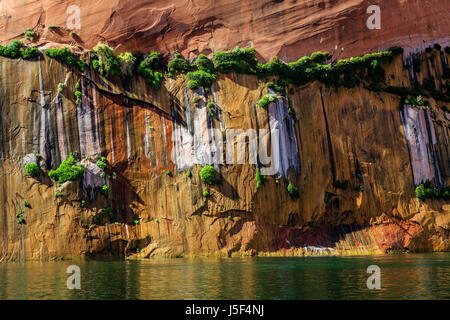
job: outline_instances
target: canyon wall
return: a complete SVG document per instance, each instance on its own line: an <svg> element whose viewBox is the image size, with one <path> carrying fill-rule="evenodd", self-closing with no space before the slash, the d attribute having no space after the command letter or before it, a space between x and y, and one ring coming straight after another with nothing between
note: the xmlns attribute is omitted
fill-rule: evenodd
<svg viewBox="0 0 450 320"><path fill-rule="evenodd" d="M130 258L143 258L152 256L357 254L386 252L392 250L429 251L446 251L450 249L450 205L444 201L433 200L419 201L414 194L415 186L428 180L439 186L450 185L449 138L450 113L443 111L443 103L428 98L428 109L402 104L399 96L362 88L329 88L317 82L302 86L291 85L287 88L296 116L290 114L287 98L280 97L266 109L255 104L268 90L263 82L253 75L221 74L209 92L188 90L185 75L164 79L160 90L152 90L142 77L105 79L90 69L81 74L44 55L35 61L0 58L0 138L0 260L76 258L82 256L126 256ZM414 79L434 79L437 89L442 87L444 69L448 68L448 55L443 50L422 54L422 72L417 74L409 66L409 52L386 66L387 85L411 87ZM75 153L86 168L83 179L58 185L47 177L48 170L56 168L71 153ZM238 136L247 148L241 164L236 151L231 165L224 150L239 143L224 138L231 129L242 130ZM199 170L207 164L215 166L221 178L217 185L207 185L199 178ZM43 172L37 179L25 174L24 164L35 156ZM272 164L274 172L257 188L257 168L263 169ZM101 155L108 159L107 175L102 176L96 162ZM31 204L24 211L25 224L18 224L16 215L23 206L23 200ZM287 190L289 182L298 187L299 198L292 198ZM79 81L83 98L79 104L75 103L74 91ZM111 188L109 195L103 195L94 189L106 183ZM272 156L270 164L263 165L260 148ZM100 214L105 207L112 208L112 217ZM215 101L215 110L210 112L206 102ZM336 187L336 181L348 181L347 187ZM253 128L257 139L245 139ZM204 190L210 190L211 197L203 197ZM60 82L66 86L58 91Z"/></svg>
<svg viewBox="0 0 450 320"><path fill-rule="evenodd" d="M242 0L213 1L207 0L178 0L174 1L154 0L100 0L96 1L82 0L65 1L49 0L2 0L0 4L0 40L6 42L22 37L25 30L31 27L36 33L33 41L41 45L54 46L58 44L71 45L75 48L91 49L98 41L107 42L119 51L141 51L145 53L154 50L168 55L177 50L188 56L195 56L199 53L209 54L214 51L231 49L236 46L256 48L261 59L269 60L276 55L285 60L290 61L318 50L329 51L337 58L356 56L375 50L384 49L397 44L407 49L425 47L436 41L442 44L450 30L448 15L450 5L447 1L431 0L396 0L384 1L362 0L265 0L258 1ZM366 22L370 16L366 9L371 5L379 5L381 12L381 28L373 30L367 29ZM62 27L58 30L47 29L54 25ZM73 6L78 6L80 20L76 19L78 12Z"/></svg>

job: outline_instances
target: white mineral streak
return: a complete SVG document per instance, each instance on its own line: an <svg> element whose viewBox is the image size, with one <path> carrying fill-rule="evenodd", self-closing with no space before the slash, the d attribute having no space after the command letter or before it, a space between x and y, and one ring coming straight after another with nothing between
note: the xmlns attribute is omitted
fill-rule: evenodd
<svg viewBox="0 0 450 320"><path fill-rule="evenodd" d="M125 114L126 130L127 149L127 161L130 162L131 158L131 144L129 128L128 114L128 110L125 110Z"/></svg>
<svg viewBox="0 0 450 320"><path fill-rule="evenodd" d="M56 120L58 139L57 143L58 143L60 154L61 159L66 159L68 156L67 143L65 133L64 117L63 108L63 104L60 97L59 93L56 99Z"/></svg>
<svg viewBox="0 0 450 320"><path fill-rule="evenodd" d="M98 144L98 140L94 138L97 134L93 125L92 113L91 106L91 102L88 95L89 89L89 85L87 81L83 78L81 82L82 84L82 93L83 91L82 102L77 107L77 115L80 144L80 148L81 156L83 157L96 155L100 149ZM94 93L96 89L92 85L93 98L97 96Z"/></svg>
<svg viewBox="0 0 450 320"><path fill-rule="evenodd" d="M95 191L94 193L95 188L103 186L107 181L99 175L104 171L95 164L87 160L84 160L80 163L85 166L83 182L83 189L88 192L91 200L95 198Z"/></svg>
<svg viewBox="0 0 450 320"><path fill-rule="evenodd" d="M409 105L405 105L401 113L402 120L409 151L415 186L424 182L433 180L433 178L437 178L438 183L442 183L441 175L437 166L435 168L435 162L433 150L433 145L437 143L434 127L428 113L428 120L431 136L428 134L425 116L425 111L421 109L415 108Z"/></svg>
<svg viewBox="0 0 450 320"><path fill-rule="evenodd" d="M38 67L39 75L39 80L40 100L41 110L40 119L39 142L39 152L42 156L42 160L46 160L47 156L46 151L46 143L47 145L46 136L46 118L47 112L45 96L43 78L40 57L39 59Z"/></svg>
<svg viewBox="0 0 450 320"><path fill-rule="evenodd" d="M225 130L223 122L219 118L220 128L211 128L212 122L208 113L204 99L200 100L196 107L192 110L189 100L186 96L184 100L185 110L186 126L174 121L174 128L172 136L173 146L172 158L178 170L185 170L196 164L202 165L211 164L218 165L224 163L224 139L226 135L234 141L227 141L227 146L231 149L227 151L227 163L232 164L237 159L237 164L241 164L247 161L252 164L256 164L258 148L258 140L256 134L252 134L251 130L236 130L232 133ZM263 157L263 165L271 166L274 170L267 171L277 176L286 176L288 169L293 168L299 173L299 159L294 120L290 117L285 99L279 99L269 107L270 137L267 130L259 130L259 155ZM244 138L250 137L248 147L249 157L245 159ZM234 148L236 144L240 147L235 158L234 156ZM264 148L268 145L269 137L271 138L271 151ZM200 89L196 94L201 96L202 92ZM217 107L216 114L221 115ZM213 98L215 94L212 89Z"/></svg>
<svg viewBox="0 0 450 320"><path fill-rule="evenodd" d="M269 119L269 125L272 139L271 150L274 171L274 175L278 177L281 176L286 176L289 168L294 168L298 173L300 170L298 148L294 120L289 115L287 103L284 99L278 99L268 107Z"/></svg>

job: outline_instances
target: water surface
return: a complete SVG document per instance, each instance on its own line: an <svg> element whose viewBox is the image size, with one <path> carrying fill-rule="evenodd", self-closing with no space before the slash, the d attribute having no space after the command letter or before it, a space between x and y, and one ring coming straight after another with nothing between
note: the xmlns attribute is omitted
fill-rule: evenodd
<svg viewBox="0 0 450 320"><path fill-rule="evenodd" d="M450 299L450 253L435 253L433 254L415 254L345 257L265 258L212 258L150 259L146 261L75 261L5 263L0 264L0 299ZM81 268L81 290L67 290L67 267L74 264ZM366 284L369 275L365 271L369 265L378 265L381 269L381 290L368 290Z"/></svg>

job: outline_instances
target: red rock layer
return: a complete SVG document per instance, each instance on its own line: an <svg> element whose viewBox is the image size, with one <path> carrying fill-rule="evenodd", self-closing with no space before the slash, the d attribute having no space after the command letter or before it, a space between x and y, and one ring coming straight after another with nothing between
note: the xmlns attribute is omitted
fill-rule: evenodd
<svg viewBox="0 0 450 320"><path fill-rule="evenodd" d="M40 44L58 43L91 48L100 40L108 42L120 50L142 51L157 50L166 54L178 50L185 54L230 49L236 46L254 46L263 59L269 59L276 55L284 59L291 60L318 50L327 50L334 53L334 57L349 57L392 45L400 45L406 47L428 45L450 34L450 23L448 17L450 2L435 0L394 0L384 1L362 0L261 0L257 1L245 0L212 1L204 0L169 0L104 0L92 1L88 0L64 1L49 0L31 1L3 0L0 4L0 40L5 42L15 38L21 38L25 29L32 28L38 33L34 41ZM66 11L71 4L80 6L81 28L71 35L64 29L71 14ZM381 12L381 30L369 30L366 25L368 17L367 8L372 4L379 5ZM50 25L60 25L62 30L52 32L46 28Z"/></svg>

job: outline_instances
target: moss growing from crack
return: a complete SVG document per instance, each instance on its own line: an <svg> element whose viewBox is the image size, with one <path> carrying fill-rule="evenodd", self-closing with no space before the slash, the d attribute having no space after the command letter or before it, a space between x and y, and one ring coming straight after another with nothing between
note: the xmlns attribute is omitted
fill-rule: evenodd
<svg viewBox="0 0 450 320"><path fill-rule="evenodd" d="M299 197L299 191L297 187L296 187L290 182L287 188L288 194L289 192L290 197L294 199Z"/></svg>
<svg viewBox="0 0 450 320"><path fill-rule="evenodd" d="M161 68L159 53L155 52L151 52L147 57L141 61L138 67L138 73L144 77L146 81L154 90L158 90L160 88L162 79L163 78L163 74L154 70Z"/></svg>
<svg viewBox="0 0 450 320"><path fill-rule="evenodd" d="M281 94L285 91L283 86L281 85L276 84L273 82L267 82L266 85L266 87L280 94Z"/></svg>
<svg viewBox="0 0 450 320"><path fill-rule="evenodd" d="M99 168L104 169L107 167L107 159L105 157L101 157L101 159L96 162L96 164Z"/></svg>
<svg viewBox="0 0 450 320"><path fill-rule="evenodd" d="M102 75L106 77L111 77L109 76L115 75L122 76L120 60L114 56L114 51L112 48L101 42L100 42L92 49L95 54L93 61L93 68Z"/></svg>
<svg viewBox="0 0 450 320"><path fill-rule="evenodd" d="M203 167L199 174L202 181L208 184L213 184L217 183L216 175L216 171L214 167L209 165L205 165L207 166Z"/></svg>
<svg viewBox="0 0 450 320"><path fill-rule="evenodd" d="M24 33L24 38L26 38L28 40L32 41L34 39L35 33L32 29L27 29Z"/></svg>
<svg viewBox="0 0 450 320"><path fill-rule="evenodd" d="M196 71L188 72L187 74L188 84L188 88L192 90L195 90L200 88L201 87L206 88L210 88L216 79L216 76L213 74L202 70L198 70Z"/></svg>
<svg viewBox="0 0 450 320"><path fill-rule="evenodd" d="M404 103L409 105L423 107L425 106L425 102L422 97L420 95L415 98L414 97L409 99L405 99L404 102Z"/></svg>
<svg viewBox="0 0 450 320"><path fill-rule="evenodd" d="M78 90L74 92L74 95L76 99L76 103L77 105L81 104L82 100L82 92Z"/></svg>
<svg viewBox="0 0 450 320"><path fill-rule="evenodd" d="M49 177L54 180L59 184L61 184L67 181L72 181L80 179L84 173L84 167L75 165L75 159L72 153L71 153L68 158L61 163L57 170L51 170L48 174Z"/></svg>
<svg viewBox="0 0 450 320"><path fill-rule="evenodd" d="M415 196L418 198L423 201L430 199L440 200L444 200L446 201L450 200L450 186L449 186L442 188L436 188L431 186L431 183L427 182L427 183L417 186L415 190Z"/></svg>
<svg viewBox="0 0 450 320"><path fill-rule="evenodd" d="M225 74L234 72L237 73L241 73L256 74L258 69L258 62L256 57L256 53L254 48L241 48L237 47L232 50L228 51L223 51L215 52L212 59L214 66L215 70L221 73Z"/></svg>
<svg viewBox="0 0 450 320"><path fill-rule="evenodd" d="M29 208L31 208L31 206L29 202L25 200L23 202L23 206Z"/></svg>
<svg viewBox="0 0 450 320"><path fill-rule="evenodd" d="M203 190L203 197L207 198L207 197L211 196L211 194L209 190L205 190L204 192Z"/></svg>
<svg viewBox="0 0 450 320"><path fill-rule="evenodd" d="M133 68L136 61L136 57L134 57L132 53L128 52L118 54L117 58L118 62L119 62L121 74L129 78L133 78Z"/></svg>
<svg viewBox="0 0 450 320"><path fill-rule="evenodd" d="M196 66L198 70L203 71L210 74L214 74L215 70L214 69L214 65L210 59L205 55L204 54L200 54L197 58L195 62L195 66Z"/></svg>
<svg viewBox="0 0 450 320"><path fill-rule="evenodd" d="M265 94L257 103L260 107L265 108L266 108L271 104L269 103L275 102L278 98L278 96L274 94L268 93L270 94Z"/></svg>
<svg viewBox="0 0 450 320"><path fill-rule="evenodd" d="M108 185L104 184L100 189L100 193L106 196L109 194L110 188Z"/></svg>
<svg viewBox="0 0 450 320"><path fill-rule="evenodd" d="M216 104L213 102L208 102L207 107L206 105L207 109L207 110L210 116L213 117L217 116L216 111Z"/></svg>
<svg viewBox="0 0 450 320"><path fill-rule="evenodd" d="M60 83L59 82L58 87L57 89L58 93L62 91L62 90L66 88L66 87L65 83Z"/></svg>
<svg viewBox="0 0 450 320"><path fill-rule="evenodd" d="M25 47L21 41L17 40L14 40L7 46L0 45L0 56L15 59L15 58L30 59L34 58L40 55L40 53L37 47Z"/></svg>
<svg viewBox="0 0 450 320"><path fill-rule="evenodd" d="M256 168L256 172L255 177L256 183L257 181L256 188L258 189L263 185L266 179L266 176L262 176L260 172L260 168Z"/></svg>
<svg viewBox="0 0 450 320"><path fill-rule="evenodd" d="M188 73L186 72L190 71L191 67L189 63L179 52L174 55L174 59L173 59L169 62L168 67L170 73L173 74Z"/></svg>
<svg viewBox="0 0 450 320"><path fill-rule="evenodd" d="M164 173L168 176L172 176L172 171L170 170L168 170Z"/></svg>
<svg viewBox="0 0 450 320"><path fill-rule="evenodd" d="M55 59L63 63L68 67L72 67L76 66L81 72L84 72L86 64L83 60L75 58L68 47L64 47L60 49L48 49L44 51L45 54L51 58Z"/></svg>
<svg viewBox="0 0 450 320"><path fill-rule="evenodd" d="M190 170L189 169L186 173L186 177L189 178L193 175L192 174Z"/></svg>
<svg viewBox="0 0 450 320"><path fill-rule="evenodd" d="M34 178L38 177L40 173L40 169L38 165L35 163L29 163L25 165L25 170L28 175Z"/></svg>

